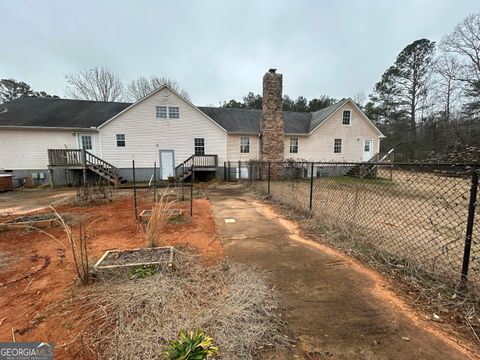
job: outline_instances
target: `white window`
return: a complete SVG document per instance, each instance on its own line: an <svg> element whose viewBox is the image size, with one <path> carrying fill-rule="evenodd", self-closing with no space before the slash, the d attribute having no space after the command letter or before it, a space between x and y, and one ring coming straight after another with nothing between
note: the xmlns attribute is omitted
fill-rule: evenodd
<svg viewBox="0 0 480 360"><path fill-rule="evenodd" d="M116 134L116 139L117 147L125 147L125 134Z"/></svg>
<svg viewBox="0 0 480 360"><path fill-rule="evenodd" d="M169 107L168 110L169 118L179 119L179 107Z"/></svg>
<svg viewBox="0 0 480 360"><path fill-rule="evenodd" d="M289 151L290 153L294 153L294 154L298 153L298 147L299 139L297 138L290 138L290 142Z"/></svg>
<svg viewBox="0 0 480 360"><path fill-rule="evenodd" d="M195 155L205 155L205 143L204 138L195 138L194 141L194 151Z"/></svg>
<svg viewBox="0 0 480 360"><path fill-rule="evenodd" d="M165 106L156 106L156 117L159 118L167 118L167 107Z"/></svg>
<svg viewBox="0 0 480 360"><path fill-rule="evenodd" d="M351 123L351 110L343 110L342 120L342 124L345 125L350 125Z"/></svg>
<svg viewBox="0 0 480 360"><path fill-rule="evenodd" d="M342 139L334 139L334 153L336 153L338 154L342 152Z"/></svg>
<svg viewBox="0 0 480 360"><path fill-rule="evenodd" d="M250 151L250 138L245 136L241 136L243 137L240 137L240 153L249 153Z"/></svg>

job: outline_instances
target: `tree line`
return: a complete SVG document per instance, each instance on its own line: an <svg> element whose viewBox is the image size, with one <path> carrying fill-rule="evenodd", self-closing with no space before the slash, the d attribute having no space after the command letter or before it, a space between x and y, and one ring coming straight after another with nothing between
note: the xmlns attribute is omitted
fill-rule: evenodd
<svg viewBox="0 0 480 360"><path fill-rule="evenodd" d="M473 149L480 145L480 14L474 14L467 17L437 44L427 39L419 39L406 46L398 55L394 63L382 75L364 107L366 113L382 131L386 136L382 144L385 151L392 148L404 155L405 159L428 159L447 160L461 153L471 154Z"/></svg>
<svg viewBox="0 0 480 360"><path fill-rule="evenodd" d="M84 100L111 102L132 101L136 101L141 99L158 88L166 84L176 91L186 99L190 99L188 92L180 87L175 81L164 77L152 76L148 77L140 76L126 84L121 79L115 72L104 67L95 67L90 69L82 69L76 72L66 74L65 77L67 83L66 94L68 98ZM0 82L0 103L14 100L21 97L52 97L59 98L55 95L50 95L43 91L38 92L32 90L31 86L24 82L13 79L2 79Z"/></svg>
<svg viewBox="0 0 480 360"><path fill-rule="evenodd" d="M310 100L300 95L296 100L287 95L283 95L283 100L282 107L284 111L305 112L314 112L334 104L338 101L325 95ZM255 109L262 110L262 96L259 94L255 94L250 92L242 98L242 101L237 101L233 99L228 101L224 101L221 106L225 108Z"/></svg>

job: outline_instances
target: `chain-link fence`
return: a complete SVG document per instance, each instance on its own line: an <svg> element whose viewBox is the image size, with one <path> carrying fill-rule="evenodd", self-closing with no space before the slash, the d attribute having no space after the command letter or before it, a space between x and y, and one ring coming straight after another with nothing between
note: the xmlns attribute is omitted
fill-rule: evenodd
<svg viewBox="0 0 480 360"><path fill-rule="evenodd" d="M270 196L272 200L282 203L311 219L310 223L319 230L326 229L336 231L338 245L355 245L356 250L367 252L373 259L414 270L426 276L453 286L468 283L479 289L480 281L480 232L478 211L476 207L478 182L478 170L475 166L452 164L414 164L287 162L282 163L268 162L251 162L238 164L239 171L229 169L230 175L243 174L232 179L242 179L257 193Z"/></svg>

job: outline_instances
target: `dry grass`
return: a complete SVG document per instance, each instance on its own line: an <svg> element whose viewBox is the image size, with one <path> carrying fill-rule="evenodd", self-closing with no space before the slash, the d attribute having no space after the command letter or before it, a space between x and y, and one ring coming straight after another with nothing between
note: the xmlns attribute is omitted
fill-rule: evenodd
<svg viewBox="0 0 480 360"><path fill-rule="evenodd" d="M0 269L3 269L7 267L7 266L11 261L12 260L11 257L10 257L5 254L0 252Z"/></svg>
<svg viewBox="0 0 480 360"><path fill-rule="evenodd" d="M150 218L145 228L145 233L146 245L149 247L157 247L159 243L161 235L168 221L168 216L165 215L165 211L171 208L176 201L169 200L168 192L160 195L154 205L153 205Z"/></svg>
<svg viewBox="0 0 480 360"><path fill-rule="evenodd" d="M131 359L158 359L170 340L177 337L179 331L200 328L214 338L215 344L219 346L221 359L253 359L260 349L267 348L281 350L288 342L288 338L283 335L284 323L276 314L281 309L281 302L276 292L272 290L260 276L251 270L237 265L224 265L213 267L204 267L190 259L175 271L160 273L143 279L129 280L120 278L116 281L91 287L81 300L88 304L88 308L83 310L83 320L89 323L82 337L85 345L100 358Z"/></svg>

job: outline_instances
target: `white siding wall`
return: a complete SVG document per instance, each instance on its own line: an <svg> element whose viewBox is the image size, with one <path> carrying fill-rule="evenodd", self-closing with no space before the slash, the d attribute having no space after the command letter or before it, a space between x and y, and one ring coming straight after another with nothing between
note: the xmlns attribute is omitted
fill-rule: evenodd
<svg viewBox="0 0 480 360"><path fill-rule="evenodd" d="M298 136L299 140L299 150L298 154L289 154L290 136L285 136L285 159L291 158L302 159L309 161L348 161L357 162L362 160L364 140L373 140L372 156L379 151L379 134L363 117L353 105L348 102L336 112L309 136ZM342 114L344 109L348 109L352 110L351 121L351 126L346 126L342 125ZM336 155L333 151L334 147L334 139L342 139L342 153Z"/></svg>
<svg viewBox="0 0 480 360"><path fill-rule="evenodd" d="M228 135L227 140L227 161L238 161L259 160L259 139L258 135ZM243 136L249 137L250 141L250 153L240 153L240 138Z"/></svg>
<svg viewBox="0 0 480 360"><path fill-rule="evenodd" d="M194 138L205 138L205 154L218 154L219 165L225 161L226 145L226 133L205 116L185 101L167 89L163 89L125 112L100 129L102 152L98 155L115 166L122 168L130 168L134 159L136 167L152 167L155 160L159 164L159 150L174 150L176 166L194 153ZM180 119L157 119L155 110L157 106L178 106L180 110ZM126 147L116 147L116 134L125 134Z"/></svg>
<svg viewBox="0 0 480 360"><path fill-rule="evenodd" d="M68 148L73 149L77 148L77 137L72 135L72 131L36 130L12 130L0 129L0 169L17 170L40 169L47 169L48 159L47 149L55 148L60 149Z"/></svg>

